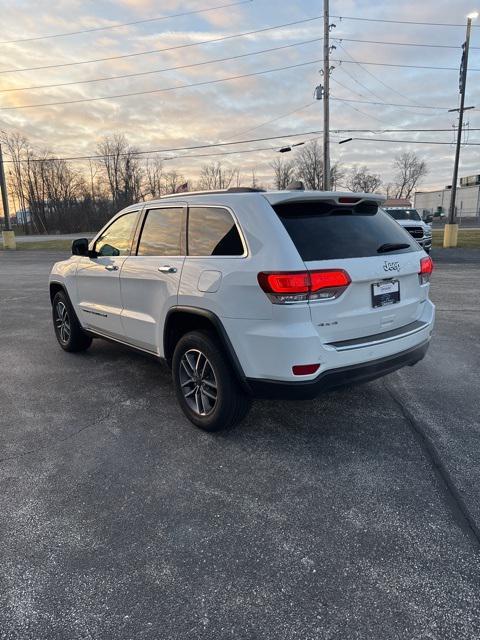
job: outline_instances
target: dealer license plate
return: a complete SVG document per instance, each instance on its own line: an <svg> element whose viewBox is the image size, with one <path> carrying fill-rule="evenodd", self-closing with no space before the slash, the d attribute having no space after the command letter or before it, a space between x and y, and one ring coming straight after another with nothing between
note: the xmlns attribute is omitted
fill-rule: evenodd
<svg viewBox="0 0 480 640"><path fill-rule="evenodd" d="M391 280L372 284L372 303L373 307L381 307L391 305L400 302L400 288L398 280Z"/></svg>

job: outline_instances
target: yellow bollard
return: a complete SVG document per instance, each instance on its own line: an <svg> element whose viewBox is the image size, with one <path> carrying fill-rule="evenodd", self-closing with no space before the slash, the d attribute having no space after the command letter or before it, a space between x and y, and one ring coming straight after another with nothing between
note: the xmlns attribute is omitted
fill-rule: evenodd
<svg viewBox="0 0 480 640"><path fill-rule="evenodd" d="M444 233L443 246L444 248L455 247L457 246L458 228L458 224L449 224L445 224Z"/></svg>
<svg viewBox="0 0 480 640"><path fill-rule="evenodd" d="M3 243L3 249L10 250L15 250L16 248L16 244L15 235L14 231L10 230L11 231L2 231Z"/></svg>

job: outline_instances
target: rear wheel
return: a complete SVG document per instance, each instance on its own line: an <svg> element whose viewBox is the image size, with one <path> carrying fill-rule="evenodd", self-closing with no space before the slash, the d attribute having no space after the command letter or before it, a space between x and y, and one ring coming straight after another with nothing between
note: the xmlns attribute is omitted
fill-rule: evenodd
<svg viewBox="0 0 480 640"><path fill-rule="evenodd" d="M172 368L173 381L178 402L188 419L196 426L207 431L216 431L234 426L242 420L250 408L251 402L250 398L244 394L226 357L212 334L200 332L191 332L182 337L177 344L173 355Z"/></svg>
<svg viewBox="0 0 480 640"><path fill-rule="evenodd" d="M64 351L77 352L85 350L89 348L92 342L92 338L85 333L82 329L71 304L65 292L59 291L55 296L53 301L52 310L54 328L57 340Z"/></svg>

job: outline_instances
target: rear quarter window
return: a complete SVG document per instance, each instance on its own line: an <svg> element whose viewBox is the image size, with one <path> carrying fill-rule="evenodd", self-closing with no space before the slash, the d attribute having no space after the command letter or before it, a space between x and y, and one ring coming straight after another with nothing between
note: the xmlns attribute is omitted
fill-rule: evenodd
<svg viewBox="0 0 480 640"><path fill-rule="evenodd" d="M229 211L219 207L191 206L188 213L188 256L241 256L245 253L241 238L233 218Z"/></svg>
<svg viewBox="0 0 480 640"><path fill-rule="evenodd" d="M374 203L365 202L352 206L338 205L334 202L323 201L289 202L272 206L293 241L302 259L307 262L312 261L376 256L391 253L406 253L420 250L419 246L403 228ZM406 248L378 253L379 247L389 244L407 244Z"/></svg>

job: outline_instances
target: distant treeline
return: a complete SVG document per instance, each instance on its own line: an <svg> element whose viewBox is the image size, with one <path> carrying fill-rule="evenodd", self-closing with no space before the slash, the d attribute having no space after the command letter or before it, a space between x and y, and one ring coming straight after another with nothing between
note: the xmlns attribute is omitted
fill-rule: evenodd
<svg viewBox="0 0 480 640"><path fill-rule="evenodd" d="M98 158L80 164L56 158L46 151L40 154L23 135L13 133L1 137L6 159L10 161L6 166L8 188L14 211L20 212L17 223L25 233L72 233L98 229L116 212L135 202L157 198L163 195L189 189L220 189L241 185L241 169L224 166L221 162L212 162L201 167L198 180L194 183L176 170L165 172L163 162L158 156L144 157L120 134L104 138L97 148ZM285 189L292 180L303 180L306 189L321 189L323 176L322 153L319 143L315 139L299 148L292 159L278 157L271 163L273 188ZM392 197L409 198L418 182L427 172L425 163L412 153L404 153L395 158L396 181L383 189ZM369 192L378 191L382 184L380 175L369 172L368 167L352 167L348 173L337 163L331 169L333 188ZM261 187L253 170L248 175L248 186Z"/></svg>

